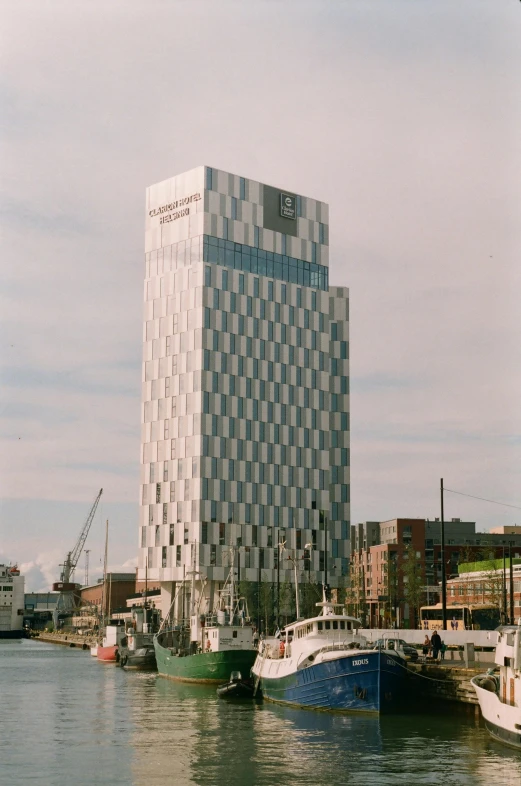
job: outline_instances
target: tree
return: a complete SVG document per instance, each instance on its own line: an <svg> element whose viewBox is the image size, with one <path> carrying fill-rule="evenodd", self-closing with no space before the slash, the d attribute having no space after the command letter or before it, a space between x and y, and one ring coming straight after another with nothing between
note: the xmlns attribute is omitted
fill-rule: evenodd
<svg viewBox="0 0 521 786"><path fill-rule="evenodd" d="M416 627L419 619L419 611L424 599L425 592L424 587L425 583L424 570L415 550L411 543L405 549L401 567L404 597L413 613L415 618L410 621L411 627Z"/></svg>
<svg viewBox="0 0 521 786"><path fill-rule="evenodd" d="M304 618L316 616L318 609L317 611L316 603L322 601L322 586L314 582L305 582L300 585L300 596L301 616Z"/></svg>

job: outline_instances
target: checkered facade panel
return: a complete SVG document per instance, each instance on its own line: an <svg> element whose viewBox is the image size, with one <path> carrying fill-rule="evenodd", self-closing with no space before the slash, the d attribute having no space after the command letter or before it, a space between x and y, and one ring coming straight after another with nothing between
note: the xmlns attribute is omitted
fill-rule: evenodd
<svg viewBox="0 0 521 786"><path fill-rule="evenodd" d="M199 563L210 580L225 580L228 546L238 544L242 578L274 580L278 557L277 542L284 540L288 549L301 549L311 543L311 568L317 580L342 574L348 557L349 469L344 448L349 448L348 404L347 309L347 292L302 285L277 276L277 251L265 248L266 256L258 259L262 275L247 269L207 262L209 241L225 240L215 228L213 209L228 213L230 197L246 204L230 208L233 215L254 220L262 203L262 185L212 170L211 192L200 184L201 177L208 180L207 170L201 168L185 175L182 187L169 181L156 187L161 193L147 194L148 209L144 323L140 536L139 567L148 564L150 578L177 582L191 563L194 542ZM299 231L310 244L326 240L327 205L300 197ZM180 212L193 194L195 211L158 226L161 205L167 200L167 210ZM304 246L285 248L280 249L297 252L306 263ZM278 572L290 580L292 574L282 562ZM216 238L205 237L208 216ZM323 242L318 257L327 261L327 242ZM185 237L166 245L166 240L184 233ZM265 234L255 237L259 251ZM265 243L279 248L278 238ZM251 239L246 232L236 243ZM202 206L210 210L199 220ZM291 265L283 255L280 265ZM331 428L336 434L331 445Z"/></svg>

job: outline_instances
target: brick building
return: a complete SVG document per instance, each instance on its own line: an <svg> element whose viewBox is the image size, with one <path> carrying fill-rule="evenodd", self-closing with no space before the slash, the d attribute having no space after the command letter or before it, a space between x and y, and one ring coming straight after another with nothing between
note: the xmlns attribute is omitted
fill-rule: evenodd
<svg viewBox="0 0 521 786"><path fill-rule="evenodd" d="M104 582L102 578L95 584L87 586L81 588L81 599L82 605L90 605L96 607L98 613L102 611L102 602L106 613L109 617L111 610L126 606L126 601L128 597L136 592L136 576L135 572L130 573L108 573L106 579L106 591L104 594Z"/></svg>
<svg viewBox="0 0 521 786"><path fill-rule="evenodd" d="M364 522L351 527L351 557L350 586L347 593L350 610L371 627L419 627L414 607L441 601L441 524L440 520L398 518L382 522ZM505 547L511 542L521 548L521 534L499 533L475 533L475 522L462 522L459 518L445 522L445 566L447 579L458 575L458 563L475 560L501 558Z"/></svg>

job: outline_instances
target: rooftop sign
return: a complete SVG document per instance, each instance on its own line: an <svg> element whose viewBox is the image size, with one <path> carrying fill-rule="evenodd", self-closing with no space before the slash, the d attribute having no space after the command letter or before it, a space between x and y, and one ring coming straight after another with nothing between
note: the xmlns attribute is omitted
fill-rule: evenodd
<svg viewBox="0 0 521 786"><path fill-rule="evenodd" d="M296 220L296 197L285 193L280 193L280 216L286 218Z"/></svg>

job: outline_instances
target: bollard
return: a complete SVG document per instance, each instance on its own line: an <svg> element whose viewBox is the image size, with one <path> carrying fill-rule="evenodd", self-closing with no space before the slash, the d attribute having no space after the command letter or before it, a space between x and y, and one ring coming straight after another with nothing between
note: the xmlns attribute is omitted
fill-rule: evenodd
<svg viewBox="0 0 521 786"><path fill-rule="evenodd" d="M475 659L474 646L473 642L465 642L464 647L464 657L465 667L468 668L472 665Z"/></svg>

